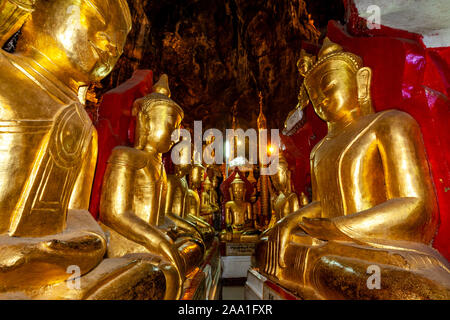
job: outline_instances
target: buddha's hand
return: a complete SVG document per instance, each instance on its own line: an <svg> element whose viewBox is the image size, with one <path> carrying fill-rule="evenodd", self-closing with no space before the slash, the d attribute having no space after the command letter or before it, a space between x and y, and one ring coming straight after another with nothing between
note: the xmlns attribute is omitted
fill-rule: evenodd
<svg viewBox="0 0 450 320"><path fill-rule="evenodd" d="M274 259L278 260L278 265L285 269L286 265L284 257L290 234L295 226L289 218L285 217L274 224L274 226L263 233L262 237L267 237L267 241L268 253L270 255L269 259Z"/></svg>
<svg viewBox="0 0 450 320"><path fill-rule="evenodd" d="M300 228L306 233L312 237L317 239L329 241L332 240L349 240L350 238L343 233L337 226L335 220L328 218L313 218L303 217L301 222L299 224Z"/></svg>
<svg viewBox="0 0 450 320"><path fill-rule="evenodd" d="M174 265L181 280L182 282L184 279L185 271L185 267L180 256L177 248L171 241L167 241L164 239L159 243L159 247L163 256L164 256Z"/></svg>

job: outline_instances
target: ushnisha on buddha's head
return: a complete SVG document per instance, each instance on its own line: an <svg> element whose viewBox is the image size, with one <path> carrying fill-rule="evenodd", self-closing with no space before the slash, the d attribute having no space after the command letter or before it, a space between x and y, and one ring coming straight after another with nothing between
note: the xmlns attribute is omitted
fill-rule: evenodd
<svg viewBox="0 0 450 320"><path fill-rule="evenodd" d="M135 101L133 109L133 113L137 115L136 130L136 139L135 148L148 151L159 154L168 152L173 145L179 138L175 136L181 126L181 122L184 116L184 113L180 106L170 98L170 91L168 85L168 78L166 74L163 74L160 79L153 87L153 93Z"/></svg>
<svg viewBox="0 0 450 320"><path fill-rule="evenodd" d="M363 67L362 60L360 57L349 52L344 52L342 47L326 38L318 55L317 61L305 74L304 84L315 110L319 117L328 122L337 122L347 117L353 117L374 112L371 106L370 95L371 68Z"/></svg>
<svg viewBox="0 0 450 320"><path fill-rule="evenodd" d="M126 0L36 0L33 11L22 28L22 33L17 44L16 53L34 60L70 87L75 88L102 79L111 71L122 53L127 35L131 28L131 17Z"/></svg>

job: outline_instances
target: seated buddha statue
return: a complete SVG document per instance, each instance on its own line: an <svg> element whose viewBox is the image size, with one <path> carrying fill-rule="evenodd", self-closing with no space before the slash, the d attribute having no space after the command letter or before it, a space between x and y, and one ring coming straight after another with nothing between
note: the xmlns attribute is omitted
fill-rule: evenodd
<svg viewBox="0 0 450 320"><path fill-rule="evenodd" d="M188 185L186 180L186 176L190 168L189 163L183 163L179 164L174 164L174 174L169 174L167 177L167 190L165 211L167 215L175 221L180 221L184 224L188 225L184 228L188 230L191 228L192 232L197 232L201 234L201 237L207 248L211 245L214 238L214 230L210 225L195 214L190 213L188 209L188 201L191 199L188 197L189 191ZM177 219L172 216L180 217Z"/></svg>
<svg viewBox="0 0 450 320"><path fill-rule="evenodd" d="M280 154L279 157L279 163L277 173L271 176L270 177L273 185L277 193L273 200L273 212L269 226L269 228L273 227L275 223L289 214L296 211L300 208L299 200L297 194L291 190L291 173L288 167L288 164L284 156Z"/></svg>
<svg viewBox="0 0 450 320"><path fill-rule="evenodd" d="M169 261L176 270L176 274L166 273L166 288L173 298L180 298L183 282L187 274L194 270L201 262L205 251L204 244L195 228L187 227L190 231L194 230L197 235L177 227L177 223L166 216L165 208L167 187L167 179L162 160L162 153L168 152L174 143L172 133L179 129L184 113L180 106L170 99L167 75L162 75L160 80L153 87L153 93L135 101L133 111L136 115L136 122L135 143L134 147L116 147L112 152L108 161L103 182L100 203L100 220L104 229L109 235L109 243L107 253L108 257L119 257L133 253L151 253Z"/></svg>
<svg viewBox="0 0 450 320"><path fill-rule="evenodd" d="M220 210L218 193L216 191L219 185L219 181L216 175L214 175L211 182L211 185L209 189L209 196L210 204L214 213Z"/></svg>
<svg viewBox="0 0 450 320"><path fill-rule="evenodd" d="M221 240L226 241L235 241L239 242L254 241L258 239L258 231L255 227L255 219L252 210L251 203L245 201L245 184L238 173L236 175L230 186L230 192L231 200L225 203L225 228L221 234Z"/></svg>
<svg viewBox="0 0 450 320"><path fill-rule="evenodd" d="M152 263L136 258L103 259L107 245L105 235L89 212L88 207L97 154L97 138L96 131L82 103L81 88L93 81L99 81L110 72L120 55L131 26L131 17L125 0L89 1L62 0L54 1L32 1L26 11L15 10L14 14L5 16L4 8L18 4L14 1L2 0L0 4L2 27L14 25L18 21L25 21L14 54L0 50L0 137L1 141L0 160L0 298L14 298L15 293L20 292L22 297L34 299L85 299L162 298L164 293L164 275ZM73 273L69 270L78 271L79 287L70 285ZM20 12L28 14L28 18L16 16Z"/></svg>
<svg viewBox="0 0 450 320"><path fill-rule="evenodd" d="M450 280L449 265L445 258L430 246L437 227L437 203L421 132L417 122L408 114L394 109L376 113L372 110L370 94L371 69L363 66L361 57L345 51L338 45L326 38L318 55L317 61L305 75L304 83L316 113L328 124L328 133L311 151L312 202L280 220L261 237L256 249L255 262L260 271L273 281L294 292L302 298L321 299L450 299ZM379 287L372 286L377 281L369 277L378 270Z"/></svg>
<svg viewBox="0 0 450 320"><path fill-rule="evenodd" d="M218 186L219 188L219 180L216 174L213 175L211 190L210 188L210 202L213 209L213 226L215 230L220 230L221 210L219 203L219 197L217 191Z"/></svg>
<svg viewBox="0 0 450 320"><path fill-rule="evenodd" d="M196 216L200 218L206 222L203 218L201 214L201 199L198 192L201 188L203 182L203 178L205 173L205 168L203 165L193 162L189 169L189 175L188 184L189 188L187 198L188 196L187 203L187 207L186 209L189 214Z"/></svg>
<svg viewBox="0 0 450 320"><path fill-rule="evenodd" d="M207 175L203 182L202 186L202 190L200 200L201 198L201 203L200 210L202 218L210 224L212 225L213 221L213 218L214 208L211 202L211 194L212 184L208 176Z"/></svg>

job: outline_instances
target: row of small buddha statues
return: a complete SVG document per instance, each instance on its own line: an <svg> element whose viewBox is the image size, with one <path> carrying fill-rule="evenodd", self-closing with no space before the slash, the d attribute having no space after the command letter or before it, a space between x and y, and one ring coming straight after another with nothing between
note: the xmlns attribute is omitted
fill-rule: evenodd
<svg viewBox="0 0 450 320"><path fill-rule="evenodd" d="M95 221L88 209L97 156L97 133L82 104L84 89L91 81L99 81L109 73L120 56L131 25L131 18L126 0L54 1L27 0L17 1L1 0L0 12L2 19L0 38L3 42L21 28L21 33L14 53L0 52L0 207L0 298L63 299L176 299L182 296L183 282L200 264L214 236L214 229L201 217L202 209L206 216L218 208L206 206L208 198L198 194L197 166L177 165L173 175L167 177L161 156L174 145L170 134L181 125L184 114L180 106L170 99L167 76L162 76L151 94L137 100L132 108L136 118L135 147L116 147L109 158L102 187L99 222ZM372 109L370 95L371 70L363 66L360 58L326 39L317 59L306 59L302 99L308 96L317 114L328 124L328 135L311 151L312 203L298 202L290 189L286 161L280 160L280 169L273 179L279 194L274 201L275 217L271 227L259 236L254 265L271 280L305 298L416 298L449 299L450 282L448 261L430 246L438 224L436 199L420 130L415 120L406 113L394 110L376 113ZM227 228L233 233L250 235L256 227L246 225L252 216L251 207L242 196L242 177L237 177L232 187L233 199L225 205ZM382 290L372 290L366 286L367 268L374 265L380 266ZM79 287L69 284L74 267L79 270ZM188 171L191 185L185 179Z"/></svg>

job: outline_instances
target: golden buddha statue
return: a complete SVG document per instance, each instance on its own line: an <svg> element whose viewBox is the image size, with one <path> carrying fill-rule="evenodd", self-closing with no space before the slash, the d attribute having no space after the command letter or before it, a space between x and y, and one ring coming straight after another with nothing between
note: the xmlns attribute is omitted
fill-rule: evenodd
<svg viewBox="0 0 450 320"><path fill-rule="evenodd" d="M162 75L160 81L153 86L153 93L135 101L133 110L137 114L135 147L116 147L109 158L104 178L100 203L100 218L103 227L109 234L109 243L107 253L108 257L119 257L132 253L152 253L170 262L177 272L166 272L166 289L170 294L166 293L166 297L179 298L181 294L182 286L185 276L195 269L203 259L205 248L200 236L196 236L178 227L176 222L170 219L165 212L167 181L162 159L162 153L168 152L174 143L171 139L172 133L179 128L184 114L182 109L171 99L166 75ZM191 231L196 229L186 223L182 226Z"/></svg>
<svg viewBox="0 0 450 320"><path fill-rule="evenodd" d="M212 244L214 237L214 230L210 225L195 214L191 214L189 211L188 201L190 200L189 196L189 188L185 177L190 169L190 164L186 163L174 165L174 174L167 176L167 190L165 211L167 216L175 221L180 220L183 224L187 224L184 229L194 228L190 232L198 232L200 235L207 248ZM183 225L176 224L180 227Z"/></svg>
<svg viewBox="0 0 450 320"><path fill-rule="evenodd" d="M270 221L269 228L273 227L276 222L293 212L300 208L299 201L297 194L291 190L291 173L288 167L288 164L285 158L280 153L279 158L279 164L277 173L271 176L271 180L274 187L278 193L273 200L273 214Z"/></svg>
<svg viewBox="0 0 450 320"><path fill-rule="evenodd" d="M258 232L255 226L255 218L252 211L252 207L250 203L245 201L245 183L237 173L230 185L230 191L231 201L228 201L225 205L225 223L226 229L222 231L221 240L226 241L240 241L244 242L251 241L256 241L258 238Z"/></svg>
<svg viewBox="0 0 450 320"><path fill-rule="evenodd" d="M200 189L203 181L203 177L205 172L205 168L200 164L194 162L190 167L189 174L188 184L189 188L188 192L187 209L186 209L189 214L202 218L201 213L201 200L199 195L197 191Z"/></svg>
<svg viewBox="0 0 450 320"><path fill-rule="evenodd" d="M60 0L56 1L32 1L26 11L17 10L11 15L5 15L5 11L17 2L0 1L2 26L21 27L17 23L27 19L16 14L26 12L30 19L25 22L14 55L0 50L0 119L2 147L0 151L0 207L0 298L15 298L15 292L21 292L23 297L35 299L109 299L132 298L162 298L163 290L156 292L151 286L164 288L163 274L149 262L136 258L103 259L106 249L106 236L88 211L91 188L97 155L97 138L96 131L82 104L81 88L93 80L100 80L110 72L120 55L131 26L131 19L127 3L123 0L91 1ZM71 283L74 273L79 281L79 287ZM15 31L2 29L2 36Z"/></svg>
<svg viewBox="0 0 450 320"><path fill-rule="evenodd" d="M202 185L203 189L201 193L201 205L200 210L202 218L203 219L209 223L212 224L213 218L214 208L211 203L211 199L210 195L211 195L212 184L208 176L207 175Z"/></svg>
<svg viewBox="0 0 450 320"><path fill-rule="evenodd" d="M328 125L328 134L315 146L310 155L313 196L312 203L285 217L263 235L256 248L255 265L272 280L303 298L348 299L450 299L450 276L448 263L430 244L436 231L437 221L437 204L420 129L415 120L405 112L394 110L374 113L371 106L370 92L371 70L363 66L361 58L344 50L326 38L318 56L318 60L306 74L304 83L316 112ZM377 281L370 277L371 273L379 278L379 287L372 286Z"/></svg>
<svg viewBox="0 0 450 320"><path fill-rule="evenodd" d="M220 210L218 193L216 191L219 185L219 181L216 175L214 175L212 180L209 194L210 204L214 213Z"/></svg>

